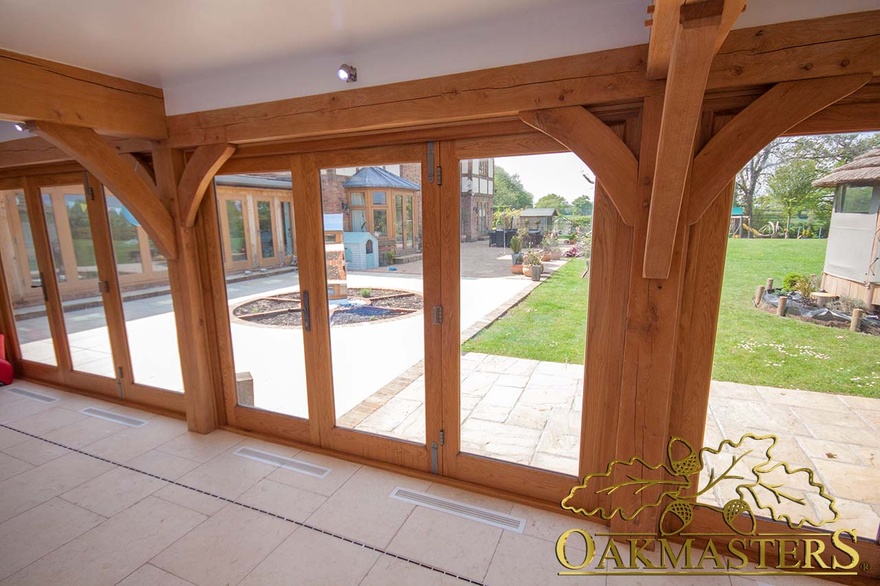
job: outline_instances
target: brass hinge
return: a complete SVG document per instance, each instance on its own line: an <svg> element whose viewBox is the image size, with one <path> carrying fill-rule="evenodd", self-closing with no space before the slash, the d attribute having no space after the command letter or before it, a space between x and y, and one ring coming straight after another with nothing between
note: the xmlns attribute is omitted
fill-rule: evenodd
<svg viewBox="0 0 880 586"><path fill-rule="evenodd" d="M445 431L441 429L439 433L439 442L440 446L444 446L445 444Z"/></svg>
<svg viewBox="0 0 880 586"><path fill-rule="evenodd" d="M437 184L438 186L442 185L442 166L437 166L436 169Z"/></svg>
<svg viewBox="0 0 880 586"><path fill-rule="evenodd" d="M443 320L443 310L442 306L434 306L433 311L433 323L436 325L442 324Z"/></svg>

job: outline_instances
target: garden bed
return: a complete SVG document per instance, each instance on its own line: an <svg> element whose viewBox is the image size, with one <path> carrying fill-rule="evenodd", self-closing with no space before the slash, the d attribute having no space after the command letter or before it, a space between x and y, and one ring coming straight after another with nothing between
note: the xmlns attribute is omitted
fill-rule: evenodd
<svg viewBox="0 0 880 586"><path fill-rule="evenodd" d="M330 325L353 325L408 316L423 309L423 297L415 292L389 289L362 289L350 289L347 299L330 301ZM302 308L298 291L285 294L266 297L243 303L233 309L232 313L234 317L247 323L266 326L285 327L302 327Z"/></svg>
<svg viewBox="0 0 880 586"><path fill-rule="evenodd" d="M785 316L795 318L806 322L833 328L847 329L851 328L852 318L850 313L840 311L827 307L820 307L811 299L804 299L798 292L787 292L780 289L772 289L763 293L759 308L772 313L777 313L780 295L784 295L788 297ZM865 315L860 321L859 331L871 335L880 335L880 317L873 315Z"/></svg>

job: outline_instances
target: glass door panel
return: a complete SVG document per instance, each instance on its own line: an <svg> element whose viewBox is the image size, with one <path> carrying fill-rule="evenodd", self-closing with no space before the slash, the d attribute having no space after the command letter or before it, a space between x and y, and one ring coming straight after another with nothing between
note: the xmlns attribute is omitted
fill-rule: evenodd
<svg viewBox="0 0 880 586"><path fill-rule="evenodd" d="M328 297L335 419L337 427L425 444L425 326L423 302L423 275L420 248L407 243L403 236L405 228L403 196L417 201L421 196L421 162L406 162L402 164L382 164L364 167L340 167L321 170L326 286ZM415 222L421 224L422 218L416 215Z"/></svg>
<svg viewBox="0 0 880 586"><path fill-rule="evenodd" d="M22 359L57 367L57 357L48 318L43 277L38 267L33 234L23 189L0 191L2 218L0 222L0 247L8 292L11 301L20 351Z"/></svg>
<svg viewBox="0 0 880 586"><path fill-rule="evenodd" d="M303 418L309 417L306 383L306 366L304 357L303 316L298 267L300 262L294 262L294 223L290 171L279 173L217 176L214 181L220 224L219 231L224 251L231 251L232 262L226 262L224 269L226 298L231 336L237 405ZM256 209L260 257L266 254L277 258L274 241L272 203L276 197L285 200L281 208L285 247L291 261L271 272L251 272L248 260L247 243L252 233L248 225L246 209ZM270 189L278 192L272 199L256 201L251 192L256 186L264 193Z"/></svg>
<svg viewBox="0 0 880 586"><path fill-rule="evenodd" d="M552 222L558 211L534 209L510 214L496 228L503 237L480 241L478 214L481 205L492 205L491 178L480 188L474 187L461 193L461 215L472 215L472 220L459 223L466 230L460 242L460 326L461 330L460 383L461 452L577 477L580 448L587 310L589 242L586 226L563 234L554 230ZM591 188L584 178L585 165L572 153L495 158L495 169L521 177L524 191L533 189L534 196L554 192L571 201ZM504 230L517 234L527 261L535 262L523 273L523 261L514 257Z"/></svg>
<svg viewBox="0 0 880 586"><path fill-rule="evenodd" d="M136 383L179 393L183 393L183 385L175 315L170 292L170 287L166 260L151 242L138 222L117 197L105 189L106 204L127 342L132 372L132 380ZM146 247L147 257L142 256Z"/></svg>
<svg viewBox="0 0 880 586"><path fill-rule="evenodd" d="M116 372L107 322L104 311L102 293L104 286L99 277L85 193L81 183L40 188L41 201L51 248L59 294L73 370L116 379Z"/></svg>

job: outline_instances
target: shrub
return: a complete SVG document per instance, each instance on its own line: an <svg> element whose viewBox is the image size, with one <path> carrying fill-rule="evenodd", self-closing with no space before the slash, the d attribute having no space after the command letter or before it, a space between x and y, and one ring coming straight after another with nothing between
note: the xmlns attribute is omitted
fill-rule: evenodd
<svg viewBox="0 0 880 586"><path fill-rule="evenodd" d="M362 288L361 290L360 288L360 293L361 297L368 298L370 297L372 293L370 288Z"/></svg>
<svg viewBox="0 0 880 586"><path fill-rule="evenodd" d="M854 309L859 308L857 309L867 310L867 305L858 299L846 297L840 297L838 300L830 302L825 306L832 310L837 311L851 315Z"/></svg>
<svg viewBox="0 0 880 586"><path fill-rule="evenodd" d="M786 291L792 291L796 290L797 283L806 277L802 274L791 272L784 276L782 283L783 289Z"/></svg>
<svg viewBox="0 0 880 586"><path fill-rule="evenodd" d="M810 298L811 294L817 290L817 288L814 284L814 280L815 276L803 276L796 281L792 290L798 293L802 299L806 300Z"/></svg>
<svg viewBox="0 0 880 586"><path fill-rule="evenodd" d="M514 235L510 240L509 244L513 254L518 254L522 249L522 238L518 235Z"/></svg>
<svg viewBox="0 0 880 586"><path fill-rule="evenodd" d="M523 259L523 265L542 265L541 255L540 251L531 250L526 252Z"/></svg>

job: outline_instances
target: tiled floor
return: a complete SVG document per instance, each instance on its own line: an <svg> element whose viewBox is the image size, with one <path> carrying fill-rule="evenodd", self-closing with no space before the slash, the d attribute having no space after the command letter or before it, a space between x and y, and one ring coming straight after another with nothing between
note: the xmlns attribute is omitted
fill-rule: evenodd
<svg viewBox="0 0 880 586"><path fill-rule="evenodd" d="M256 440L225 431L203 436L187 432L183 422L22 382L15 385L58 398L48 404L0 390L0 560L0 584L150 585L279 584L459 584L468 581L493 584L606 583L604 576L588 581L556 576L555 541L563 531L577 526L598 533L603 528L588 522L332 458ZM505 530L388 498L396 486L457 500L526 520L523 533ZM325 478L310 476L233 454L245 445L332 469ZM84 407L97 407L148 420L136 429L80 413ZM752 578L720 576L708 583L756 583ZM680 584L681 580L652 577L650 585Z"/></svg>

